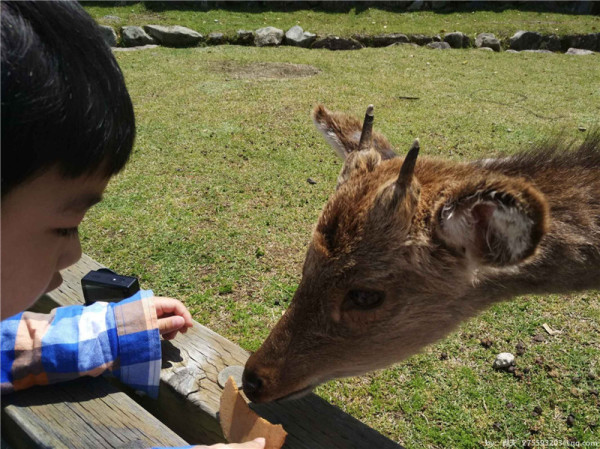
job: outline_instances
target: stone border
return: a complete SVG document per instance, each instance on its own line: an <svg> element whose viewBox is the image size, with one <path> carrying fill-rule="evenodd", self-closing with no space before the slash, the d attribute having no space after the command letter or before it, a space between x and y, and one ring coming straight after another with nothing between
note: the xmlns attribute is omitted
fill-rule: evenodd
<svg viewBox="0 0 600 449"><path fill-rule="evenodd" d="M553 34L547 35L530 31L519 31L510 38L501 40L496 38L493 33L481 33L473 37L458 31L441 35L430 36L419 34L408 35L400 33L393 33L374 35L355 34L350 37L342 37L331 35L317 35L304 31L298 24L286 31L270 26L264 27L254 31L238 30L235 36L228 36L221 33L213 32L205 36L198 32L182 26L169 26L147 25L143 27L125 26L120 27L120 40L113 26L100 25L107 45L115 48L119 42L121 47L133 47L153 45L161 45L169 47L187 47L225 45L229 44L261 47L287 45L315 49L323 48L331 50L353 50L369 47L383 47L395 45L406 45L425 46L432 49L476 48L484 50L518 52L522 51L548 53L560 52L570 54L593 54L600 51L600 33L583 34L559 36Z"/></svg>

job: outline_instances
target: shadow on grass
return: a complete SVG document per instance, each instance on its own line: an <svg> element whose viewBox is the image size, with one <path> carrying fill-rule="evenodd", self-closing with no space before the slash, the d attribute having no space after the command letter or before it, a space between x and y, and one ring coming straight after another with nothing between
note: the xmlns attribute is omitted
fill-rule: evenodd
<svg viewBox="0 0 600 449"><path fill-rule="evenodd" d="M358 14L372 8L393 12L406 12L413 1L254 1L201 1L116 1L112 2L100 1L90 1L85 4L92 6L106 6L110 4L117 6L125 6L131 4L142 3L148 11L159 12L176 10L185 11L205 11L217 9L243 13L290 12L305 10L338 13L347 13L353 10ZM461 13L479 11L502 12L506 10L515 10L531 12L548 12L577 15L600 15L600 2L582 1L570 1L566 2L550 1L500 2L474 1L466 2L456 1L434 2L429 1L424 3L422 10L431 10L435 13L442 14Z"/></svg>

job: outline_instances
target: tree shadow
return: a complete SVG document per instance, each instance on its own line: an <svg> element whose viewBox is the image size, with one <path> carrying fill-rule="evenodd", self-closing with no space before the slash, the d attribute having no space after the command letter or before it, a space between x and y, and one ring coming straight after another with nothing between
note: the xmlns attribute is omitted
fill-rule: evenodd
<svg viewBox="0 0 600 449"><path fill-rule="evenodd" d="M223 10L242 13L255 14L270 12L294 12L304 10L337 13L347 13L353 10L358 14L372 8L393 12L406 12L414 1L205 1L201 0L191 1L166 1L142 1L146 10L154 12L160 12L177 10L182 11L194 11L205 12L211 10ZM446 1L440 2L424 1L421 10L430 10L437 14L464 13L478 11L502 12L508 10L515 10L535 12L550 12L577 15L600 15L600 2L582 1L503 1L496 2L484 1ZM99 6L125 6L141 2L138 1L89 1L86 5Z"/></svg>

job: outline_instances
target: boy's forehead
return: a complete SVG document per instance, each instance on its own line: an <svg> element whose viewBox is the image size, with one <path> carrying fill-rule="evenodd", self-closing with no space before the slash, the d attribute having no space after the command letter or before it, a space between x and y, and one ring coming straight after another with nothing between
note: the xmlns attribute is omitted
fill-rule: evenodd
<svg viewBox="0 0 600 449"><path fill-rule="evenodd" d="M81 177L73 178L64 177L58 169L51 169L33 180L30 187L34 190L33 197L37 197L41 201L47 205L53 204L52 209L59 213L82 212L100 201L109 179L105 176L97 174L80 176Z"/></svg>
<svg viewBox="0 0 600 449"><path fill-rule="evenodd" d="M2 219L13 217L18 220L20 216L30 221L33 217L37 220L43 220L47 217L64 216L81 216L92 206L101 200L109 178L102 176L84 176L76 178L66 178L56 170L52 169L13 189L2 200Z"/></svg>
<svg viewBox="0 0 600 449"><path fill-rule="evenodd" d="M65 200L60 206L60 211L65 213L72 212L77 212L84 211L88 209L102 200L102 193L82 193Z"/></svg>
<svg viewBox="0 0 600 449"><path fill-rule="evenodd" d="M54 181L57 186L60 212L83 212L102 200L102 195L109 180L107 177L95 175L83 176L74 179L61 177L59 173L59 178L55 177Z"/></svg>

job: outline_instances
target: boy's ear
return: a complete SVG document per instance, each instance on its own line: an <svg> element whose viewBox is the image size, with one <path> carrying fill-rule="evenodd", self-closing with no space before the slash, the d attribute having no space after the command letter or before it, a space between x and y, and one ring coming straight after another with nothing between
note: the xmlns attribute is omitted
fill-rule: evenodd
<svg viewBox="0 0 600 449"><path fill-rule="evenodd" d="M436 216L436 235L448 245L466 254L468 258L479 264L498 267L515 265L533 255L549 225L549 207L542 193L524 180L505 177L490 179L466 181L456 188L444 202L438 205Z"/></svg>
<svg viewBox="0 0 600 449"><path fill-rule="evenodd" d="M342 159L346 159L350 154L359 150L363 128L361 122L355 117L340 113L330 111L322 105L317 105L313 112L313 120L317 129L322 133L326 140L336 151ZM396 157L396 155L387 139L380 134L369 130L372 141L369 146L360 148L360 150L367 150L372 148L380 154L382 161ZM370 122L368 126L372 127L373 119L373 108L371 105L367 112L365 123L366 124L370 114ZM363 144L367 144L363 138Z"/></svg>

